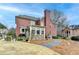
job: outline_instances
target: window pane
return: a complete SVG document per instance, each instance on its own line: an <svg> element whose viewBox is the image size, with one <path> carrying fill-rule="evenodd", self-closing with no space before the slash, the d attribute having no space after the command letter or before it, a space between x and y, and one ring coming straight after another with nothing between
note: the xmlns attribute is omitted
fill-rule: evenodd
<svg viewBox="0 0 79 59"><path fill-rule="evenodd" d="M22 29L22 32L24 32L24 29Z"/></svg>
<svg viewBox="0 0 79 59"><path fill-rule="evenodd" d="M44 32L43 30L41 34L44 34Z"/></svg>
<svg viewBox="0 0 79 59"><path fill-rule="evenodd" d="M35 34L35 30L32 30L32 34Z"/></svg>
<svg viewBox="0 0 79 59"><path fill-rule="evenodd" d="M37 30L37 34L40 34L40 30Z"/></svg>

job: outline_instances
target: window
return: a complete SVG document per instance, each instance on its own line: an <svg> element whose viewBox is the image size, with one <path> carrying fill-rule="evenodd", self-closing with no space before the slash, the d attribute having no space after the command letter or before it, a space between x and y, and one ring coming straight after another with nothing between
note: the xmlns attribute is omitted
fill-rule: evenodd
<svg viewBox="0 0 79 59"><path fill-rule="evenodd" d="M20 28L20 33L25 33L25 29L24 28Z"/></svg>
<svg viewBox="0 0 79 59"><path fill-rule="evenodd" d="M22 29L22 32L25 32L25 29Z"/></svg>
<svg viewBox="0 0 79 59"><path fill-rule="evenodd" d="M35 30L32 30L32 34L35 34Z"/></svg>
<svg viewBox="0 0 79 59"><path fill-rule="evenodd" d="M35 23L36 25L40 25L40 21L36 21Z"/></svg>
<svg viewBox="0 0 79 59"><path fill-rule="evenodd" d="M35 25L35 21L31 21L31 25Z"/></svg>
<svg viewBox="0 0 79 59"><path fill-rule="evenodd" d="M41 34L44 34L44 31L42 31Z"/></svg>
<svg viewBox="0 0 79 59"><path fill-rule="evenodd" d="M37 34L40 34L40 30L37 30Z"/></svg>

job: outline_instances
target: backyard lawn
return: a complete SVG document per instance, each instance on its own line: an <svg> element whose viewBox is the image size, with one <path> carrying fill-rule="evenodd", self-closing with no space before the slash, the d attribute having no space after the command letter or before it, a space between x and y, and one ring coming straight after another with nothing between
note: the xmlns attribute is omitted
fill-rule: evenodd
<svg viewBox="0 0 79 59"><path fill-rule="evenodd" d="M4 41L0 40L0 55L7 55L5 54L10 55L61 55L59 54L64 55L79 55L79 42L77 41L68 40L60 39L54 39L52 40L31 40L31 42L29 43L20 41L12 42L14 41L9 42L11 41Z"/></svg>
<svg viewBox="0 0 79 59"><path fill-rule="evenodd" d="M14 42L6 41L1 41L0 39L0 55L58 55L58 53L54 51L53 51L50 49L46 47L38 45L25 42L18 41Z"/></svg>
<svg viewBox="0 0 79 59"><path fill-rule="evenodd" d="M69 40L70 41L62 40L61 43L62 41L61 45L56 46L52 47L51 48L51 49L56 51L63 55L79 55L79 41L75 41Z"/></svg>

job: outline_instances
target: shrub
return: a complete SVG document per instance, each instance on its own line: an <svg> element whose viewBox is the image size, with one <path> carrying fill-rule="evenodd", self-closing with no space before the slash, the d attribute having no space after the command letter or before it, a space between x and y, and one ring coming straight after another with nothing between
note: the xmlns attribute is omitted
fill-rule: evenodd
<svg viewBox="0 0 79 59"><path fill-rule="evenodd" d="M58 36L54 36L51 38L55 39L58 39Z"/></svg>
<svg viewBox="0 0 79 59"><path fill-rule="evenodd" d="M23 41L25 38L25 34L21 34L17 37L17 41Z"/></svg>
<svg viewBox="0 0 79 59"><path fill-rule="evenodd" d="M23 38L21 37L17 37L17 41L23 41Z"/></svg>
<svg viewBox="0 0 79 59"><path fill-rule="evenodd" d="M17 41L22 41L24 39L18 38L17 37Z"/></svg>
<svg viewBox="0 0 79 59"><path fill-rule="evenodd" d="M17 41L28 41L28 38L27 38L23 36L24 37L17 37Z"/></svg>
<svg viewBox="0 0 79 59"><path fill-rule="evenodd" d="M52 36L52 38L57 39L59 39L63 37L59 35L55 36Z"/></svg>
<svg viewBox="0 0 79 59"><path fill-rule="evenodd" d="M11 37L6 37L5 40L7 41L11 41Z"/></svg>
<svg viewBox="0 0 79 59"><path fill-rule="evenodd" d="M74 40L79 41L79 36L73 36L72 35L71 40Z"/></svg>
<svg viewBox="0 0 79 59"><path fill-rule="evenodd" d="M16 38L15 28L10 28L8 31L7 36L11 36L13 40L15 38Z"/></svg>

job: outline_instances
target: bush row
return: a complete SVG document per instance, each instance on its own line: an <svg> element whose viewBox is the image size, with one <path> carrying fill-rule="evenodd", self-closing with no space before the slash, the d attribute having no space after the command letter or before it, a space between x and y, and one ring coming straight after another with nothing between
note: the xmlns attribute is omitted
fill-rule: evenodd
<svg viewBox="0 0 79 59"><path fill-rule="evenodd" d="M65 39L67 37L63 37L59 35L55 36L52 36L53 39L58 39L62 38Z"/></svg>
<svg viewBox="0 0 79 59"><path fill-rule="evenodd" d="M72 35L71 40L79 41L79 36L73 36Z"/></svg>

